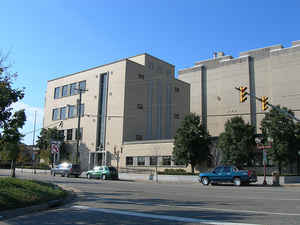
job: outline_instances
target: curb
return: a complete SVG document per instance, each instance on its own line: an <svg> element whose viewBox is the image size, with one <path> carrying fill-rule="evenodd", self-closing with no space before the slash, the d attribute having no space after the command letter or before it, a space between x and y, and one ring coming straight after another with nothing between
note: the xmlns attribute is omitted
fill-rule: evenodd
<svg viewBox="0 0 300 225"><path fill-rule="evenodd" d="M64 205L71 202L76 197L77 197L76 193L71 189L67 190L67 188L64 188L64 190L68 191L68 195L64 198L61 199L51 200L46 203L31 206L23 208L13 209L0 212L0 221L15 217L21 216L32 213L37 212L43 211L49 209L56 208L56 207Z"/></svg>

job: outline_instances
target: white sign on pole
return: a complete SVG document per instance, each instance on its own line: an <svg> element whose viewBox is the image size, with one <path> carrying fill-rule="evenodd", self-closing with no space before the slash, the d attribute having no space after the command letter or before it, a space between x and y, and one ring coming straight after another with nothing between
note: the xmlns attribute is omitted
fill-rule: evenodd
<svg viewBox="0 0 300 225"><path fill-rule="evenodd" d="M54 155L55 154L59 152L59 145L56 143L52 143L51 146L51 151Z"/></svg>

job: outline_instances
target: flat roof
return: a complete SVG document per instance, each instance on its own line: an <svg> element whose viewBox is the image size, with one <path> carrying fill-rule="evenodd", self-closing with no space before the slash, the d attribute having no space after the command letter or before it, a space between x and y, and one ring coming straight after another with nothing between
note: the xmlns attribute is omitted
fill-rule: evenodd
<svg viewBox="0 0 300 225"><path fill-rule="evenodd" d="M132 58L143 55L146 55L156 59L160 61L168 64L174 67L175 67L175 66L162 60L147 53L143 53L133 56L129 57L114 61L109 63L94 67L88 69L82 70L81 71L66 75L61 76L47 81L48 82L54 81L60 79L71 76L84 72L99 68L101 68L101 67L117 63L122 61L129 60L133 62L134 61L130 60Z"/></svg>

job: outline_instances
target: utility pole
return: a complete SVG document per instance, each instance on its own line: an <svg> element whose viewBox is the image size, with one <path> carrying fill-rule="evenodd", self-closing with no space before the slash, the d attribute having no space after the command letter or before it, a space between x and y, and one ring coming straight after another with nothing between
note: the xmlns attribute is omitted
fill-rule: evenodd
<svg viewBox="0 0 300 225"><path fill-rule="evenodd" d="M77 135L76 153L75 161L77 164L81 163L77 160L79 160L79 147L80 135L81 137L80 133L80 129L81 115L81 105L82 97L82 93L86 91L87 90L85 90L79 88L74 90L80 91L79 92L79 99L77 99L78 118Z"/></svg>
<svg viewBox="0 0 300 225"><path fill-rule="evenodd" d="M36 112L35 110L34 123L33 137L32 150L32 157L34 172L34 174L36 174L35 163L36 158L35 155L34 148L35 140L35 136L36 122Z"/></svg>

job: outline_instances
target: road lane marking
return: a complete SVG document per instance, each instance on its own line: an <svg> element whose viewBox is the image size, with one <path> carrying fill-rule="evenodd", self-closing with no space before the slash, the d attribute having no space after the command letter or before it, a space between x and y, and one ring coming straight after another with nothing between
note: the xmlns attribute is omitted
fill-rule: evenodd
<svg viewBox="0 0 300 225"><path fill-rule="evenodd" d="M219 221L202 219L198 219L192 218L173 216L161 215L146 213L141 213L129 211L117 210L100 208L96 208L84 206L73 206L72 208L80 209L85 210L100 212L112 214L117 214L129 216L134 216L147 218L154 219L170 220L173 221L183 222L202 223L213 225L221 225L219 224L226 225L258 225L258 224L238 223Z"/></svg>
<svg viewBox="0 0 300 225"><path fill-rule="evenodd" d="M231 212L245 213L252 214L256 214L273 215L292 216L300 216L300 214L298 213L283 213L277 212L279 213L273 212L263 211L243 210L230 209L214 208L210 208L198 206L178 205L174 204L174 205L163 204L149 203L138 202L122 200L117 200L109 199L111 200L107 200L107 202L118 203L123 203L139 205L152 206L171 207L189 208L193 209L202 210L216 211Z"/></svg>

